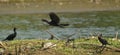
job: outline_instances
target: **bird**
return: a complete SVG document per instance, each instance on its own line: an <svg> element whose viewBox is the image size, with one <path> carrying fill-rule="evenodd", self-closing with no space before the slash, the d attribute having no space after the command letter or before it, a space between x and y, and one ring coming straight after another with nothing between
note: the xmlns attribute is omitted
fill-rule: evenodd
<svg viewBox="0 0 120 55"><path fill-rule="evenodd" d="M13 40L16 36L17 35L16 28L13 29L13 31L15 32L9 35L8 36L7 38L2 41L8 40L9 41Z"/></svg>
<svg viewBox="0 0 120 55"><path fill-rule="evenodd" d="M108 43L109 45L108 41L102 38L102 34L99 34L98 39L99 41L102 45L103 47L105 44L105 47Z"/></svg>
<svg viewBox="0 0 120 55"><path fill-rule="evenodd" d="M54 12L50 12L49 15L49 16L51 20L52 21L50 21L43 19L42 20L42 21L47 23L52 26L60 26L58 27L68 26L70 24L60 24L60 19Z"/></svg>

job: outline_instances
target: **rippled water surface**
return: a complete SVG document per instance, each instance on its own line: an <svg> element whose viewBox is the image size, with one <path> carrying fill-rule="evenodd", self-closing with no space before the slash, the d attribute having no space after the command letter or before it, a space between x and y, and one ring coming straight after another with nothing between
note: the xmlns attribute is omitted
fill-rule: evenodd
<svg viewBox="0 0 120 55"><path fill-rule="evenodd" d="M71 26L67 26L64 28L57 27L51 26L50 26L47 24L41 21L41 19L45 19L50 20L48 14L25 14L9 15L0 15L0 37L1 35L0 39L4 39L5 38L10 34L14 32L12 31L13 27L17 27L17 31L18 35L17 35L16 39L28 39L35 38L46 39L50 37L50 35L46 32L47 30L51 32L52 33L53 33L60 38L64 38L71 35L71 34L76 33L76 34L72 36L76 38L81 37L88 37L92 35L90 34L95 32L98 33L103 33L103 36L110 37L115 37L115 33L118 32L119 34L120 30L120 25L119 27L120 21L120 11L100 11L102 12L98 11L100 12L89 12L73 13L57 13L57 14L60 18L61 19L61 23L69 23L70 25Z"/></svg>

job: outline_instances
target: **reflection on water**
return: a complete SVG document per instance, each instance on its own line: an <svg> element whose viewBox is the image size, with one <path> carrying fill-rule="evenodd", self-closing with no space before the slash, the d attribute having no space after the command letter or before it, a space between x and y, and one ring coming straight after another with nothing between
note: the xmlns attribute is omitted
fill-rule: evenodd
<svg viewBox="0 0 120 55"><path fill-rule="evenodd" d="M37 39L35 38L45 39L50 37L50 35L45 31L47 30L53 33L60 38L68 37L69 36L74 33L75 33L77 34L73 35L73 38L84 37L88 37L92 35L90 34L95 32L98 33L103 33L103 36L110 37L108 36L113 37L115 37L115 33L120 31L119 27L120 29L119 23L120 25L119 21L120 21L119 17L120 12L118 11L111 12L105 11L107 12L93 12L77 13L57 13L58 15L61 19L61 23L67 23L71 24L70 26L63 28L50 26L47 24L41 21L42 17L43 18L50 20L48 15L46 14L33 14L17 15L0 15L0 37L1 35L0 39L6 38L8 35L9 34L13 33L12 29L13 27L17 27L18 28L17 33L18 31L18 34L16 38L17 39L26 39L30 38L29 39L33 38Z"/></svg>

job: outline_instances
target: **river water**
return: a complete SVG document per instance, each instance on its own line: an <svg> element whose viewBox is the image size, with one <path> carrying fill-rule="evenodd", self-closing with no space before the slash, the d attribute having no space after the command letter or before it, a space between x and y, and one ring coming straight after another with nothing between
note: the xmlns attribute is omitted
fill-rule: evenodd
<svg viewBox="0 0 120 55"><path fill-rule="evenodd" d="M99 12L95 11L97 12L88 12L72 13L56 13L60 18L61 19L60 23L69 23L70 25L63 28L58 27L50 26L47 24L41 21L41 19L46 19L50 21L50 19L47 13L43 14L20 14L14 15L16 14L8 15L0 15L0 38L1 40L5 38L10 34L14 32L12 31L13 27L16 27L17 29L17 35L16 39L48 39L50 37L49 33L45 32L48 31L52 33L56 36L62 39L63 38L69 37L71 35L75 33L77 33L70 38L88 37L90 37L92 33L94 36L94 33L102 33L104 37L115 37L116 32L120 33L120 25L119 27L120 21L119 23L120 19L120 11L97 11ZM119 33L118 36L120 35Z"/></svg>

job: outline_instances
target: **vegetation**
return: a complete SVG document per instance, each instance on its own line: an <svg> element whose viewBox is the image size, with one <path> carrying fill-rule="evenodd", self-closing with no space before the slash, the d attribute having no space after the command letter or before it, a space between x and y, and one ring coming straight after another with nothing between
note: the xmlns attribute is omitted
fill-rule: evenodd
<svg viewBox="0 0 120 55"><path fill-rule="evenodd" d="M73 49L71 44L73 43L71 43L67 46L65 46L65 40L42 40L34 39L22 40L6 41L2 43L6 46L5 54L8 53L10 53L14 55L17 53L21 54L30 55L113 55L111 54L119 55L120 51L120 41L118 40L112 40L112 38L106 38L110 44L111 45L107 45L107 47L100 53L99 53L95 51L99 51L101 44L96 38L86 38L88 39L84 38L79 38L81 39L76 39L75 42L75 49L74 47ZM42 50L42 45L41 47L42 42L46 43L51 42L56 44L56 46L45 50ZM16 51L17 50L19 51Z"/></svg>

